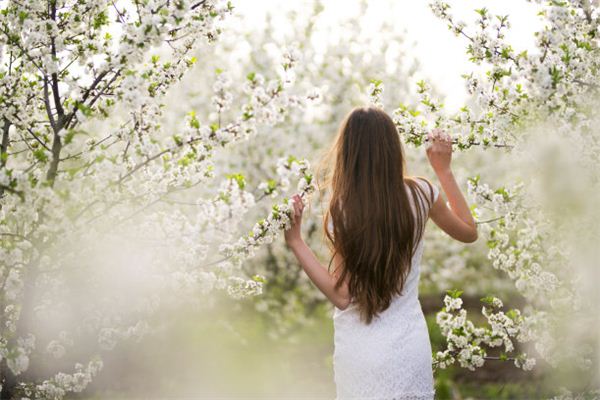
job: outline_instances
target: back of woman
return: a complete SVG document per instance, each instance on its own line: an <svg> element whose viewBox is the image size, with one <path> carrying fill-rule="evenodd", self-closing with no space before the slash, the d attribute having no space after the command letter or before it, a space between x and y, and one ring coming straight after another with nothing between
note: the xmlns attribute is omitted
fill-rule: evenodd
<svg viewBox="0 0 600 400"><path fill-rule="evenodd" d="M367 324L363 323L357 304L352 304L344 310L335 307L333 316L334 326L334 368L336 385L338 389L338 398L396 398L429 399L434 397L432 366L431 356L432 352L426 323L418 297L420 266L424 245L422 238L418 243L411 260L411 266L401 294L394 296L389 307ZM416 200L410 197L410 203L413 213L418 212L415 200L423 204L422 212L428 214L430 206L437 200L438 190L425 180L419 178L414 180L422 189ZM433 191L430 198L424 200L422 192ZM400 392L405 397L397 397Z"/></svg>
<svg viewBox="0 0 600 400"><path fill-rule="evenodd" d="M427 220L431 218L440 228L457 240L471 242L477 239L477 230L469 209L450 169L452 146L449 136L436 131L428 135L428 157L449 201L450 209L440 197L438 188L425 179L406 176L404 152L395 125L389 116L379 108L356 108L345 119L327 158L326 181L322 188L330 195L329 207L324 217L325 232L332 255L328 269L321 264L301 238L302 198L294 196L294 214L290 227L285 233L287 243L309 277L335 306L333 318L335 331L334 371L338 398L417 399L432 399L434 395L431 349L427 327L418 297L420 263L423 252L423 234Z"/></svg>

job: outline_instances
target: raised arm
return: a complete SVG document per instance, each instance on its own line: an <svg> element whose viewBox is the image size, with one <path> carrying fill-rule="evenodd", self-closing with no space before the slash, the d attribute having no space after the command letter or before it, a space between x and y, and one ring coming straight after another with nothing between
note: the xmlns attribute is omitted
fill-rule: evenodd
<svg viewBox="0 0 600 400"><path fill-rule="evenodd" d="M313 252L303 240L301 236L301 223L303 210L304 206L300 197L296 194L294 197L294 215L292 219L292 226L284 233L287 244L291 249L304 270L310 279L325 296L338 308L343 310L349 306L350 299L346 282L343 283L339 289L334 288L338 279L341 264L341 259L337 256L333 258L334 270L331 274L324 265L322 265L316 257Z"/></svg>
<svg viewBox="0 0 600 400"><path fill-rule="evenodd" d="M450 205L449 209L441 196L438 196L430 211L430 218L445 232L453 238L465 243L471 243L477 240L478 235L477 230L477 226L472 216L467 203L455 179L451 169L452 146L450 136L439 130L435 130L428 135L429 144L427 150L427 155L431 165L439 180L443 190L447 197Z"/></svg>

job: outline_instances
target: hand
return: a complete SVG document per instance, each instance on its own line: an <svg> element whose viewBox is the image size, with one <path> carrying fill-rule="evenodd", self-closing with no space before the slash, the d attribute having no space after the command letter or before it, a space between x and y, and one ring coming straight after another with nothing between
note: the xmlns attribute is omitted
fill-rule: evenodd
<svg viewBox="0 0 600 400"><path fill-rule="evenodd" d="M435 129L427 135L428 143L426 151L430 163L435 172L438 173L450 170L451 159L452 155L452 140L450 135L439 129Z"/></svg>
<svg viewBox="0 0 600 400"><path fill-rule="evenodd" d="M293 205L291 223L291 227L284 232L286 242L290 247L297 243L302 242L301 231L301 225L304 205L300 196L297 194L292 197Z"/></svg>

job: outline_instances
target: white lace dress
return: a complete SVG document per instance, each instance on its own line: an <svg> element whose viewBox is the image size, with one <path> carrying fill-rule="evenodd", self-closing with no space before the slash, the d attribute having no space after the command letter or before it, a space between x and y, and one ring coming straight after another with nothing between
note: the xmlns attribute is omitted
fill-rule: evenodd
<svg viewBox="0 0 600 400"><path fill-rule="evenodd" d="M421 240L413 257L411 270L408 276L401 296L396 296L388 309L381 313L368 325L361 321L356 305L352 304L345 310L335 308L333 317L334 325L334 371L337 394L337 399L433 399L435 391L433 382L432 363L432 351L427 326L418 296L418 289L420 270L420 263L423 251L423 240ZM434 185L434 202L438 195L438 190ZM425 182L419 181L426 189L426 193L430 193Z"/></svg>

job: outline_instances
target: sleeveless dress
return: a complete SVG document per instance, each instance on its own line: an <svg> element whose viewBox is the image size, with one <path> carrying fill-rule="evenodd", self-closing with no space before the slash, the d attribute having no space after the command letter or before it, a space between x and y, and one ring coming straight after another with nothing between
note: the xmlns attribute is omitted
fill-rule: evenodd
<svg viewBox="0 0 600 400"><path fill-rule="evenodd" d="M344 311L334 307L333 319L334 325L334 375L338 400L349 399L408 399L412 400L433 399L435 394L432 367L432 351L427 326L418 296L418 288L420 272L420 263L423 252L423 240L421 239L413 256L411 270L408 275L401 296L396 295L393 299L390 307L373 319L369 325L362 322L356 305L351 303ZM418 184L425 188L425 193L430 194L429 186L423 180L417 179ZM433 184L433 201L437 199L439 191ZM408 193L413 213L415 209L410 190ZM426 211L428 204L424 202Z"/></svg>

